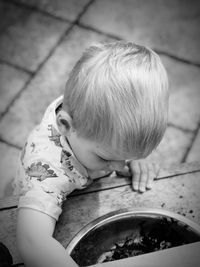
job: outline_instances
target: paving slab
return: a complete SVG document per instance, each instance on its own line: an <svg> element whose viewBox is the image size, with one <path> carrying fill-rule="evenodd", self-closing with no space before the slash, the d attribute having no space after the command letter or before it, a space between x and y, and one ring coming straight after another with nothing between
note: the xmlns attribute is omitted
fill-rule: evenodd
<svg viewBox="0 0 200 267"><path fill-rule="evenodd" d="M196 0L189 1L185 0L171 0L167 1L163 0L114 0L97 0L90 7L84 15L81 20L82 23L107 33L116 35L120 37L137 43L141 43L157 49L174 55L193 62L200 63L200 58L199 50L200 44L200 36L199 32L200 18L200 1Z"/></svg>
<svg viewBox="0 0 200 267"><path fill-rule="evenodd" d="M177 126L190 130L195 130L198 125L200 117L200 86L199 88L200 80L200 68L174 60L166 56L161 56L163 63L167 70L169 79L170 99L169 104L170 102L169 109L169 122Z"/></svg>
<svg viewBox="0 0 200 267"><path fill-rule="evenodd" d="M82 11L85 6L91 0L69 0L65 1L61 0L47 0L49 1L43 0L28 0L30 1L22 0L17 0L17 2L21 3L25 3L25 4L30 6L39 8L39 9L47 12L59 18L66 19L72 21L74 21Z"/></svg>
<svg viewBox="0 0 200 267"><path fill-rule="evenodd" d="M30 75L29 74L25 72L12 67L5 64L0 64L0 114L5 111L5 110L10 103L16 95L23 87L27 81L30 77Z"/></svg>
<svg viewBox="0 0 200 267"><path fill-rule="evenodd" d="M187 133L173 127L169 126L167 129L165 134L161 142L157 148L156 149L147 159L148 160L152 162L156 162L160 164L161 165L177 163L181 162L187 150L190 146L192 141L193 133L191 133L187 132Z"/></svg>
<svg viewBox="0 0 200 267"><path fill-rule="evenodd" d="M70 25L69 23L60 21L45 15L10 4L11 3L1 2L0 7L1 21L4 21L0 34L0 58L8 62L19 66L30 71L35 71L47 56L52 48L54 47L60 38L66 30Z"/></svg>
<svg viewBox="0 0 200 267"><path fill-rule="evenodd" d="M199 161L200 163L200 129L199 127L197 134L197 135L193 143L186 159L186 163L187 162Z"/></svg>
<svg viewBox="0 0 200 267"><path fill-rule="evenodd" d="M2 198L5 196L11 195L12 193L11 183L15 175L16 171L19 154L19 149L12 147L4 143L0 142L0 188L0 198Z"/></svg>
<svg viewBox="0 0 200 267"><path fill-rule="evenodd" d="M5 111L5 110L16 95L23 87L27 81L30 77L30 75L29 74L5 64L0 64L0 114Z"/></svg>
<svg viewBox="0 0 200 267"><path fill-rule="evenodd" d="M57 48L54 53L40 70L38 73L26 89L9 110L0 123L0 134L4 139L21 147L28 134L36 124L40 121L45 110L50 103L57 97L63 93L64 87L70 71L77 60L78 60L84 49L94 42L105 40L108 39L103 35L97 34L93 32L75 27L74 29Z"/></svg>

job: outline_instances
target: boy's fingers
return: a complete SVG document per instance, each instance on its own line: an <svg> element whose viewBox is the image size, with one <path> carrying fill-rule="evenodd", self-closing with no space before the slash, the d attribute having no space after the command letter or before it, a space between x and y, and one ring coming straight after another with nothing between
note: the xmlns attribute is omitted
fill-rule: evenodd
<svg viewBox="0 0 200 267"><path fill-rule="evenodd" d="M139 191L141 192L145 192L146 190L146 185L149 177L147 176L149 176L148 169L146 164L140 164L140 168L141 172L140 176Z"/></svg>
<svg viewBox="0 0 200 267"><path fill-rule="evenodd" d="M148 178L146 186L147 189L151 189L153 184L153 181L155 177L154 166L152 164L148 164Z"/></svg>
<svg viewBox="0 0 200 267"><path fill-rule="evenodd" d="M133 160L130 164L130 166L132 174L132 186L133 190L137 191L139 190L140 174L141 173L140 166L138 162L133 162Z"/></svg>
<svg viewBox="0 0 200 267"><path fill-rule="evenodd" d="M130 164L130 168L132 175L132 186L133 190L138 191L142 192L141 193L146 191L146 189L151 189L153 184L153 180L156 179L159 173L159 170L160 168L158 164L146 163L139 161L131 161Z"/></svg>

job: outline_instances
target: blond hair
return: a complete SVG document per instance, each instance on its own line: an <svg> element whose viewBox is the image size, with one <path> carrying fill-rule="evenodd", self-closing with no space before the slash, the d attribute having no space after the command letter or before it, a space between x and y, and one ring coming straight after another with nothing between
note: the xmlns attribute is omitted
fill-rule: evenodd
<svg viewBox="0 0 200 267"><path fill-rule="evenodd" d="M120 150L127 154L127 157L134 154L138 154L138 158L145 157L158 145L164 134L167 124L168 102L168 81L166 71L158 55L150 49L130 42L118 41L117 42L100 44L91 47L86 50L71 72L65 88L63 108L66 109L72 118L73 125L79 136L86 138L92 141L102 142Z"/></svg>

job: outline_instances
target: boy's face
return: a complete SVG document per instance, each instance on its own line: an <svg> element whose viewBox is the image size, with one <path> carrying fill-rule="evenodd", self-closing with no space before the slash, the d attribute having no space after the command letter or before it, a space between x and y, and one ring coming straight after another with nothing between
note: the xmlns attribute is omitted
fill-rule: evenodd
<svg viewBox="0 0 200 267"><path fill-rule="evenodd" d="M112 171L116 170L120 171L121 169L122 171L125 166L125 160L126 160L118 151L118 153L107 146L105 146L96 142L87 140L87 139L80 137L76 135L76 132L71 132L69 136L67 137L73 152L80 163L87 169L91 171L104 170Z"/></svg>

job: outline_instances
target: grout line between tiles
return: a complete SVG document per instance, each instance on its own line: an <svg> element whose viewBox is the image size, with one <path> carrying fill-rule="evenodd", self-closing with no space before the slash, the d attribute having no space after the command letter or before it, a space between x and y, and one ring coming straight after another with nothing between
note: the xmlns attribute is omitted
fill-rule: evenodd
<svg viewBox="0 0 200 267"><path fill-rule="evenodd" d="M61 17L54 15L56 14L51 14L50 12L43 10L33 5L28 4L21 2L16 1L18 0L2 0L6 3L17 6L17 7L22 8L20 7L27 9L25 10L33 11L33 12L41 14L46 16L60 21L63 22L73 23L73 20L65 19Z"/></svg>
<svg viewBox="0 0 200 267"><path fill-rule="evenodd" d="M6 65L13 68L17 70L25 73L29 75L32 75L34 72L24 68L18 65L14 64L2 59L0 59L0 64L5 65Z"/></svg>
<svg viewBox="0 0 200 267"><path fill-rule="evenodd" d="M184 59L182 58L173 54L171 54L168 52L167 52L154 48L154 51L159 54L162 55L166 56L170 58L185 64L200 68L200 63L191 61L192 60Z"/></svg>
<svg viewBox="0 0 200 267"><path fill-rule="evenodd" d="M3 143L9 146L17 149L20 150L22 149L22 147L18 145L11 143L5 140L0 137L0 143Z"/></svg>
<svg viewBox="0 0 200 267"><path fill-rule="evenodd" d="M200 128L200 122L199 122L197 127L194 132L191 143L190 144L186 150L186 151L182 158L181 163L187 162L186 161L188 156L192 148L198 134L198 132Z"/></svg>
<svg viewBox="0 0 200 267"><path fill-rule="evenodd" d="M191 129L190 129L182 127L183 126L176 125L173 123L169 122L168 125L170 127L172 127L181 131L185 133L193 133L196 131Z"/></svg>

